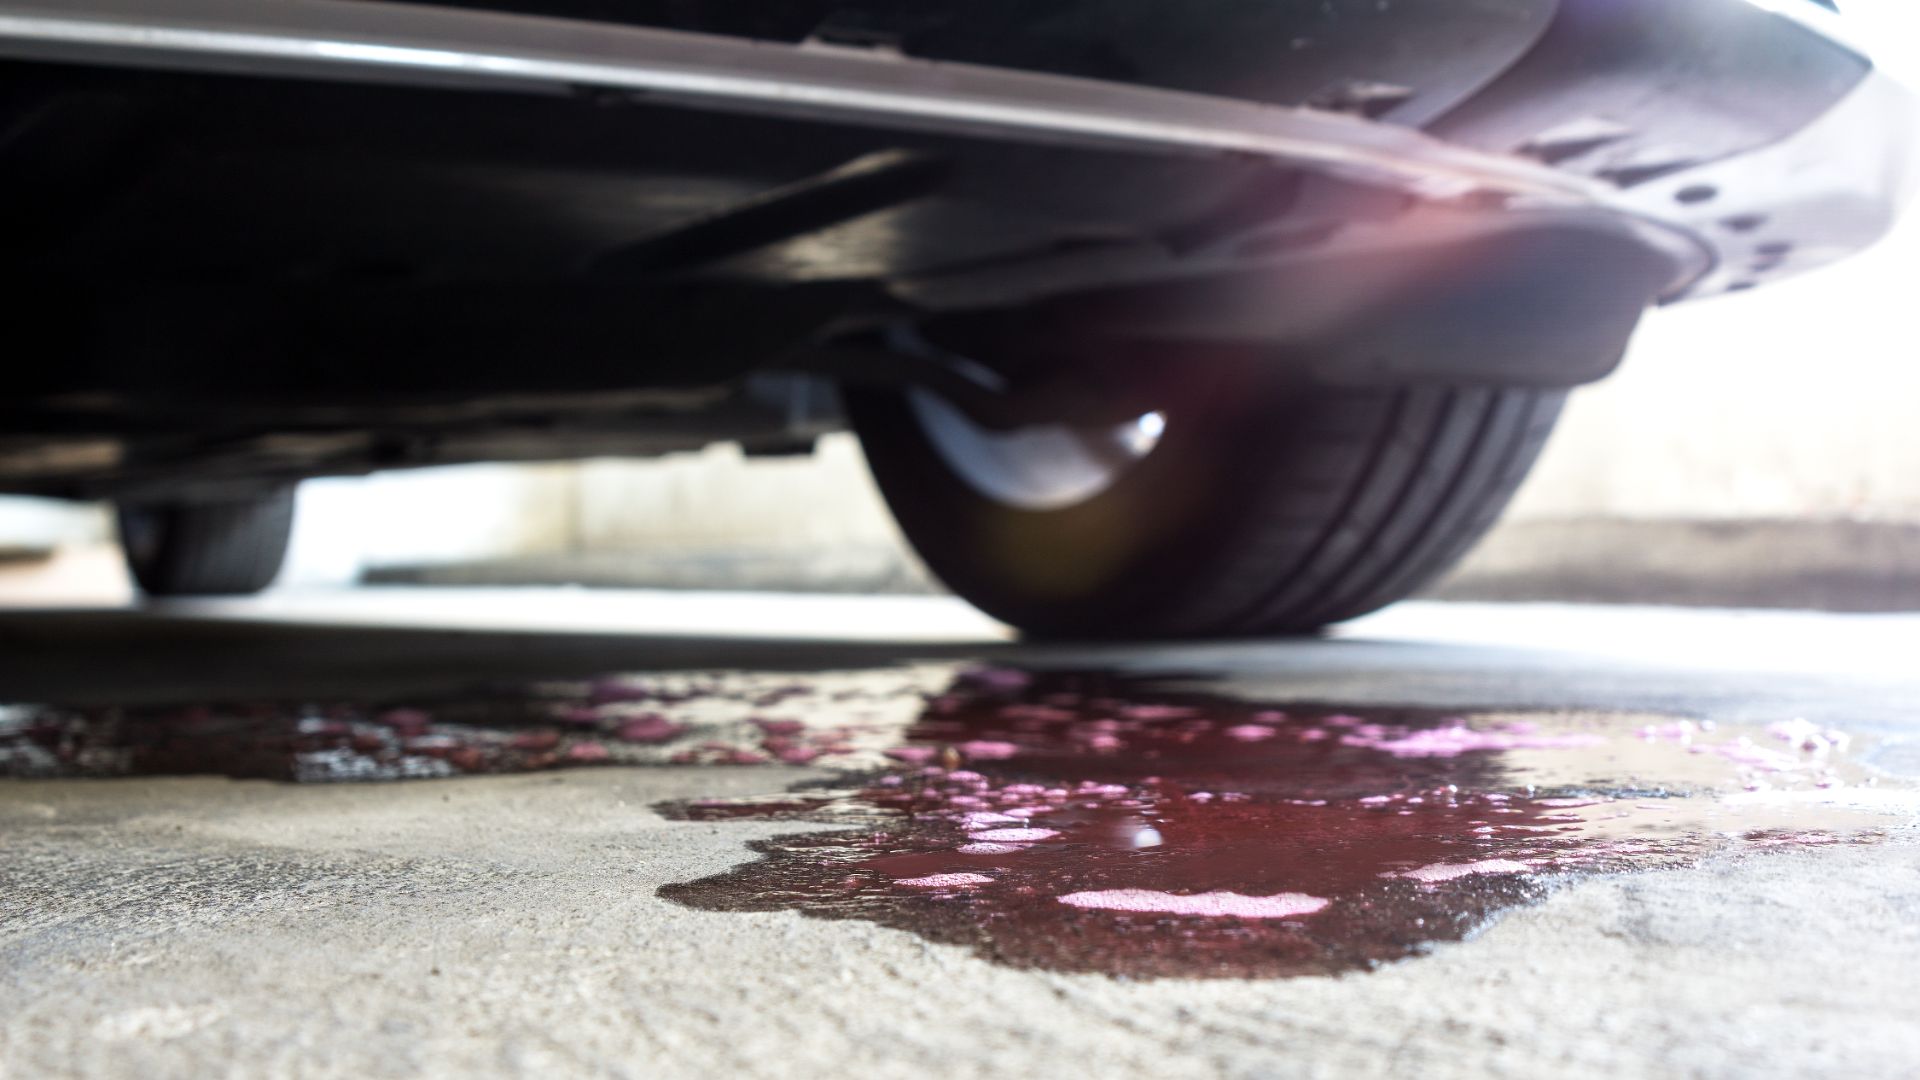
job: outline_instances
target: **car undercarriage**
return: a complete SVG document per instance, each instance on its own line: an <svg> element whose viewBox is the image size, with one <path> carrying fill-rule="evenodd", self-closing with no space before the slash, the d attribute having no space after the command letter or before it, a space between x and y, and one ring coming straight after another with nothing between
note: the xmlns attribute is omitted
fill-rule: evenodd
<svg viewBox="0 0 1920 1080"><path fill-rule="evenodd" d="M913 416L920 450L950 462L1039 445L1025 433L1067 430L1079 456L1112 459L1150 416L1224 417L1222 401L1259 399L1267 415L1338 412L1327 401L1378 400L1393 417L1430 408L1480 419L1436 421L1421 462L1442 461L1452 425L1498 440L1613 368L1648 305L1742 289L1846 255L1885 231L1905 181L1906 148L1857 136L1908 105L1804 0L1241 3L1204 18L1163 3L1099 1L869 4L497 3L442 6L338 0L0 3L0 195L13 357L0 403L0 488L138 506L226 503L269 495L304 477L467 461L657 454L735 440L750 453L789 454L852 422L870 446ZM1246 627L1316 625L1393 590L1379 573L1367 588ZM1048 602L1002 598L985 606L1023 625L1049 627ZM970 576L959 555L931 560L948 579ZM1198 616L1150 624L1198 630L1227 624ZM1066 504L1034 484L1025 511ZM1440 504L1405 531L1439 529ZM1039 544L1084 552L1080 535Z"/></svg>

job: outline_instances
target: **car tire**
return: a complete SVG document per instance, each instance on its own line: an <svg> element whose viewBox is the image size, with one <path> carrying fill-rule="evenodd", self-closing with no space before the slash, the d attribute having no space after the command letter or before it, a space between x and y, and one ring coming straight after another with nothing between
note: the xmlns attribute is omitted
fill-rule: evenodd
<svg viewBox="0 0 1920 1080"><path fill-rule="evenodd" d="M218 501L122 503L117 509L119 532L128 568L141 590L152 597L253 594L269 586L280 571L291 537L296 491L290 487L259 496Z"/></svg>
<svg viewBox="0 0 1920 1080"><path fill-rule="evenodd" d="M1559 413L1565 390L1459 386L1365 389L1290 386L1241 374L1197 380L1157 415L1158 443L1099 490L1070 501L1037 505L1006 497L1009 482L981 483L931 420L958 415L947 406L929 412L924 390L853 388L846 393L849 416L863 443L873 475L903 531L933 573L962 598L1023 631L1055 637L1230 636L1306 633L1404 599L1454 564L1494 522L1539 453Z"/></svg>

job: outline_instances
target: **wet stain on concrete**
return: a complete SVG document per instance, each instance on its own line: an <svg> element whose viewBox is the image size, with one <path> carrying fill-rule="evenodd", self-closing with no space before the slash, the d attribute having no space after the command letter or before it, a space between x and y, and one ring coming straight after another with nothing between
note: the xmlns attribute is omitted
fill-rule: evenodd
<svg viewBox="0 0 1920 1080"><path fill-rule="evenodd" d="M1261 977L1333 974L1418 955L1436 942L1465 939L1497 914L1583 875L1691 865L1711 853L1871 841L1913 816L1914 792L1878 783L1848 762L1847 736L1794 721L1742 732L1674 718L1448 713L1408 709L1355 711L1251 702L1110 675L977 670L934 699L892 755L901 765L851 786L806 786L779 798L674 802L658 809L683 820L824 821L855 826L755 842L758 860L717 877L662 888L661 896L704 910L797 912L905 929L1015 967L1139 977Z"/></svg>
<svg viewBox="0 0 1920 1080"><path fill-rule="evenodd" d="M663 887L666 899L712 911L791 911L902 928L1012 966L1135 977L1240 977L1332 974L1401 959L1470 935L1498 914L1585 875L1690 865L1717 853L1872 841L1915 820L1916 789L1860 764L1893 748L1852 746L1844 733L1793 720L1741 729L1673 717L1380 708L1256 701L1207 691L1200 679L929 665L824 673L689 672L488 688L429 701L261 702L130 708L0 707L0 777L70 777L202 773L308 782L374 781L620 765L811 766L837 778L754 799L677 802L656 808L669 818L841 825L751 844L759 859L713 878Z"/></svg>
<svg viewBox="0 0 1920 1080"><path fill-rule="evenodd" d="M384 702L332 701L201 702L162 706L68 708L45 704L0 706L0 777L41 778L198 774L305 782L341 782L416 779L625 764L810 765L855 769L884 765L881 749L893 744L918 714L930 688L945 682L945 666L808 674L699 672L490 687L433 699Z"/></svg>

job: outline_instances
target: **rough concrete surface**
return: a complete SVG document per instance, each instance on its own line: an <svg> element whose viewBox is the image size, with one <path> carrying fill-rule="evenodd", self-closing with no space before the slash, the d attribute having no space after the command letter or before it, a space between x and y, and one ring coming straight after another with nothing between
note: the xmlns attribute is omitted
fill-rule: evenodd
<svg viewBox="0 0 1920 1080"><path fill-rule="evenodd" d="M647 808L662 798L777 792L807 770L647 768L377 785L302 786L193 777L0 783L0 1076L421 1075L791 1076L1912 1075L1920 1064L1920 848L1907 830L1892 842L1717 859L1697 869L1589 879L1505 915L1479 936L1365 974L1284 980L1144 981L1014 970L868 923L685 909L655 897L658 886L714 874L749 858L748 841L816 826L664 821ZM838 640L824 615L807 639L678 638L658 625L531 636L546 619L591 624L594 600L529 593L519 630L497 596L483 606L412 598L410 628L379 612L392 598L201 607L179 614L12 615L0 620L0 695L139 700L209 693L279 674L295 694L362 686L433 685L509 670L639 670L702 660L799 668L883 664L887 655L990 655L1000 662L1105 662L1224 675L1223 689L1406 702L1680 707L1697 715L1781 715L1809 705L1887 738L1911 734L1915 619L1421 605L1390 612L1329 641L1141 648L1022 648L951 608L948 639L886 643L884 602L854 612L869 641ZM1911 777L1913 745L1895 742L1881 763Z"/></svg>

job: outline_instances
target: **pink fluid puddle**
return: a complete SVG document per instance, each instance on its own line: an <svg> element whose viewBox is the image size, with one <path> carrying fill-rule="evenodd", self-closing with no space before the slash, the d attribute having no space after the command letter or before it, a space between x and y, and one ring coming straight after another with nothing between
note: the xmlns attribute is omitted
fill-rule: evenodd
<svg viewBox="0 0 1920 1080"><path fill-rule="evenodd" d="M676 817L853 824L848 831L780 837L754 846L765 858L728 874L661 890L697 908L798 911L825 918L857 918L917 932L1011 965L1136 976L1236 976L1326 973L1396 960L1469 933L1500 911L1581 874L1687 865L1714 851L1763 851L1866 839L1914 817L1914 791L1891 783L1871 788L1843 733L1792 719L1743 730L1665 716L1473 715L1409 709L1346 710L1252 702L1109 675L920 667L829 673L676 672L485 689L431 700L219 703L130 708L0 706L0 776L50 777L209 772L312 782L406 779L615 765L810 766L844 778L757 800L700 800L661 808Z"/></svg>
<svg viewBox="0 0 1920 1080"><path fill-rule="evenodd" d="M1914 792L1872 782L1844 758L1838 737L1700 730L1698 741L1742 751L1694 754L1694 743L1642 736L1648 718L1447 714L1405 709L1348 712L1243 701L1103 674L1000 672L966 675L936 696L902 744L930 752L850 787L814 784L775 799L678 802L658 808L671 818L857 822L858 829L781 836L749 845L763 857L725 874L660 889L661 896L706 910L795 911L826 919L859 919L918 933L1011 966L1138 977L1236 977L1326 974L1398 960L1470 934L1498 913L1582 875L1687 866L1713 853L1869 841L1914 818ZM1743 752L1763 745L1781 758Z"/></svg>
<svg viewBox="0 0 1920 1080"><path fill-rule="evenodd" d="M924 689L909 672L863 671L806 675L741 672L684 672L477 689L423 701L250 701L72 708L39 704L0 705L0 777L43 778L211 773L236 777L315 782L400 780L614 765L807 765L866 769L890 746L913 761L930 760L938 748L897 747L902 730L923 705Z"/></svg>

